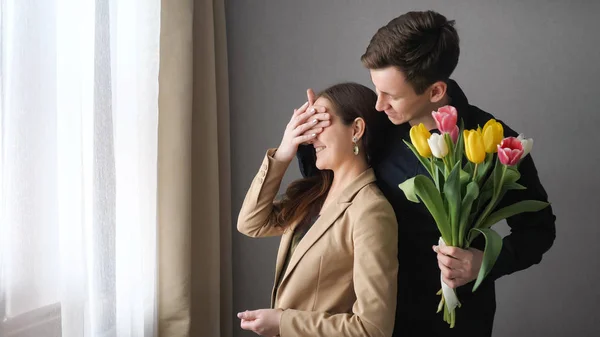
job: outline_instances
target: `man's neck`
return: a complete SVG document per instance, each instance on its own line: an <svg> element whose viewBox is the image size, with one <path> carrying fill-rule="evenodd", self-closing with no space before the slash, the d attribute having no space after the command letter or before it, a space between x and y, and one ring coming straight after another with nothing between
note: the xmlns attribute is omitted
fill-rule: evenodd
<svg viewBox="0 0 600 337"><path fill-rule="evenodd" d="M426 109L420 116L413 119L409 121L410 126L418 125L422 122L428 131L429 130L437 129L437 126L433 117L431 113L433 111L437 111L441 107L450 104L451 100L447 93L446 93L442 99L439 102L430 104Z"/></svg>
<svg viewBox="0 0 600 337"><path fill-rule="evenodd" d="M434 119L431 115L431 113L427 114L420 117L414 118L413 119L409 121L409 123L411 127L423 123L427 130L432 130L437 128L437 126Z"/></svg>

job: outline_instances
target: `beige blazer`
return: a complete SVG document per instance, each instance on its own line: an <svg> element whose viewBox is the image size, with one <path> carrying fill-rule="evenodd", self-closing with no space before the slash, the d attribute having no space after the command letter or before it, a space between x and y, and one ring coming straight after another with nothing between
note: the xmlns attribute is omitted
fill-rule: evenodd
<svg viewBox="0 0 600 337"><path fill-rule="evenodd" d="M275 282L282 276L278 289L274 285L271 302L273 308L284 309L280 323L281 337L302 336L392 336L396 306L398 262L397 257L397 223L392 207L374 183L375 177L372 169L368 169L353 181L334 202L329 205L296 247L285 273L281 274L296 222L290 225L286 231L273 222L277 211L273 203L288 165L277 161L272 156L274 148L267 152L260 169L250 186L239 215L237 227L240 232L251 237L282 236L276 263Z"/></svg>

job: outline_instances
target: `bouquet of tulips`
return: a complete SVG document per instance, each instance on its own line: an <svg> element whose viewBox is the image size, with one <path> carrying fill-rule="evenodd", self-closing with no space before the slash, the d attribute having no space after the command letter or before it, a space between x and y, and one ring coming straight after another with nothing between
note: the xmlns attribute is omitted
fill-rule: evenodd
<svg viewBox="0 0 600 337"><path fill-rule="evenodd" d="M466 130L457 126L457 110L451 106L445 106L432 113L441 134L431 134L423 124L413 126L410 131L411 143L405 142L429 173L429 177L420 174L398 185L411 202L423 202L435 221L441 236L438 244L468 249L478 235L483 235L485 242L482 264L473 288L474 292L491 270L502 248L502 238L491 227L501 220L523 212L535 212L547 207L549 203L533 200L525 200L497 209L499 203L507 191L526 189L518 183L520 176L518 169L519 163L531 150L534 140L521 137L505 137L502 124L493 119L489 120L482 129ZM443 309L443 319L453 328L456 320L456 308L461 305L454 290L441 281L442 288L437 294L442 296L438 308L438 313Z"/></svg>

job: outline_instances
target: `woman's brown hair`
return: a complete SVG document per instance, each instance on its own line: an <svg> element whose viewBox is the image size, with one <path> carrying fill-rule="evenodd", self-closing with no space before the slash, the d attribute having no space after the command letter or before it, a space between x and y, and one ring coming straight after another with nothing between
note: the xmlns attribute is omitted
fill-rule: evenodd
<svg viewBox="0 0 600 337"><path fill-rule="evenodd" d="M356 118L363 118L365 122L365 130L362 138L363 146L369 165L376 161L381 150L385 131L392 125L385 114L375 110L377 95L368 87L355 83L348 82L334 85L320 92L316 97L323 97L330 101L334 108L336 114L344 125L350 126ZM333 172L329 170L321 170L317 175L292 182L288 187L279 205L280 210L277 221L281 226L286 227L297 220L302 219L299 226L303 225L319 213L322 207L333 180Z"/></svg>

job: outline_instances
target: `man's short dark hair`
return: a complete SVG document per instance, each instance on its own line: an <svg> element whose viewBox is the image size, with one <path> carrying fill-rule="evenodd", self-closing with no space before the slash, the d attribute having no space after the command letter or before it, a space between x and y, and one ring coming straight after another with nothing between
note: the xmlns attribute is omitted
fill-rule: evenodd
<svg viewBox="0 0 600 337"><path fill-rule="evenodd" d="M404 14L392 20L385 26L379 29L370 42L365 53L361 58L362 63L369 69L380 69L395 65L402 72L417 94L421 94L432 84L438 81L447 81L457 65L460 52L458 35L454 27L454 20L447 20L445 16L433 11L418 12L414 11Z"/></svg>

